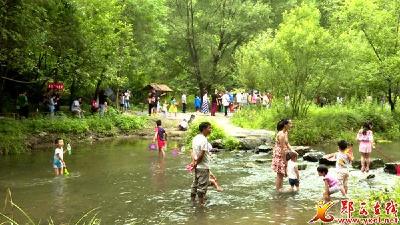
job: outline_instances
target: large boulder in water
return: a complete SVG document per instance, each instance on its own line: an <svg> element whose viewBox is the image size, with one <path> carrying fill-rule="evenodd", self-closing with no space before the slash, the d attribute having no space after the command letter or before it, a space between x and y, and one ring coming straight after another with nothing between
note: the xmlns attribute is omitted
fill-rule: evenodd
<svg viewBox="0 0 400 225"><path fill-rule="evenodd" d="M377 158L372 158L374 159L371 159L370 169L375 169L380 168L385 166L385 162L381 159ZM361 169L361 162L360 160L356 160L352 162L352 167L356 169Z"/></svg>
<svg viewBox="0 0 400 225"><path fill-rule="evenodd" d="M211 144L213 148L220 149L224 149L225 147L224 143L223 143L222 139L218 139L211 141Z"/></svg>
<svg viewBox="0 0 400 225"><path fill-rule="evenodd" d="M310 153L306 153L303 157L303 160L311 162L319 162L319 160L326 154L322 152L308 152Z"/></svg>
<svg viewBox="0 0 400 225"><path fill-rule="evenodd" d="M311 151L311 147L307 146L292 146L292 150L296 151L299 155L299 156L303 156L307 153Z"/></svg>
<svg viewBox="0 0 400 225"><path fill-rule="evenodd" d="M305 170L307 168L307 164L298 164L298 170Z"/></svg>
<svg viewBox="0 0 400 225"><path fill-rule="evenodd" d="M319 159L319 164L322 164L328 166L335 166L336 164L336 160L332 159L334 160L329 159L322 157L324 158Z"/></svg>
<svg viewBox="0 0 400 225"><path fill-rule="evenodd" d="M386 163L384 166L384 170L386 173L393 174L397 174L396 168L398 164L399 166L400 164L400 162L397 162L393 163Z"/></svg>
<svg viewBox="0 0 400 225"><path fill-rule="evenodd" d="M244 139L239 139L239 147L237 147L241 150L255 150L261 145L265 144L266 140L265 138L242 138Z"/></svg>
<svg viewBox="0 0 400 225"><path fill-rule="evenodd" d="M255 152L256 154L257 152L257 154L261 152L266 153L271 152L273 150L273 146L271 145L262 145L258 146Z"/></svg>

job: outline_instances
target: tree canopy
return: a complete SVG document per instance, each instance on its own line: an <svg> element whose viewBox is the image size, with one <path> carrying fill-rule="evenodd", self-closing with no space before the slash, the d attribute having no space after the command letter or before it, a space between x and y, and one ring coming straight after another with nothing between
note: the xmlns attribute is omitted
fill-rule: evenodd
<svg viewBox="0 0 400 225"><path fill-rule="evenodd" d="M292 115L305 114L311 101L319 97L333 98L339 96L360 98L369 95L379 98L386 97L394 111L400 92L400 0L306 0L302 1L244 0L105 0L0 0L0 111L8 110L18 92L27 90L33 102L39 102L48 81L63 82L65 86L65 94L73 98L78 95L92 98L102 89L109 87L116 89L131 89L135 96L147 83L158 82L165 83L177 91L200 94L216 89L230 89L243 88L249 90L271 91L277 96L290 95Z"/></svg>

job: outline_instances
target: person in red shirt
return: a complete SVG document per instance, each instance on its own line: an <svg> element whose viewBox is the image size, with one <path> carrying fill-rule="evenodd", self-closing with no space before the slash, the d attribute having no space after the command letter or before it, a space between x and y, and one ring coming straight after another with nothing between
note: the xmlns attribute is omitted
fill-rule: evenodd
<svg viewBox="0 0 400 225"><path fill-rule="evenodd" d="M165 156L165 151L167 140L167 135L165 130L162 126L162 124L161 120L157 120L156 123L157 127L155 129L155 134L153 140L154 143L157 139L157 147L159 152L159 156L160 158L164 158Z"/></svg>

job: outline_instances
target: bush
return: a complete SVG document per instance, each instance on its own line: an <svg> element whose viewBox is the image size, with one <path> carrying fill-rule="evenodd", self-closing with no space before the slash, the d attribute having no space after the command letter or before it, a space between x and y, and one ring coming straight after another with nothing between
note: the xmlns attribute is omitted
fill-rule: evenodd
<svg viewBox="0 0 400 225"><path fill-rule="evenodd" d="M371 121L374 126L373 130L377 139L381 138L386 139L399 139L400 135L399 116L390 112L382 110L378 108L363 104L354 106L329 106L322 108L314 106L310 107L309 113L306 117L302 118L293 119L294 126L291 132L290 137L291 142L298 145L308 145L317 144L326 141L333 141L339 139L354 140L357 132L366 121ZM283 109L278 107L284 107L278 105L277 108L270 109L249 107L235 114L233 118L233 123L241 127L247 128L276 130L276 123L281 119L286 117Z"/></svg>
<svg viewBox="0 0 400 225"><path fill-rule="evenodd" d="M199 135L199 129L198 129L201 122L205 122L206 121L211 123L212 131L209 137L208 136L208 141L211 142L215 140L221 139L226 147L227 149L232 150L237 148L238 144L239 144L237 140L233 138L228 136L221 127L218 126L215 122L208 120L199 120L191 124L186 134L185 141L185 145L187 149L191 149L192 147L192 140L198 133Z"/></svg>
<svg viewBox="0 0 400 225"><path fill-rule="evenodd" d="M27 138L33 135L37 135L43 132L61 137L67 140L71 138L75 135L80 136L98 135L99 136L113 136L119 133L129 133L144 127L147 123L148 119L145 117L132 116L128 115L122 115L114 112L104 117L93 116L87 117L81 119L73 117L64 117L64 116L52 118L46 117L35 119L20 120L6 119L2 119L0 125L0 152L7 154L12 154L21 153L27 150Z"/></svg>

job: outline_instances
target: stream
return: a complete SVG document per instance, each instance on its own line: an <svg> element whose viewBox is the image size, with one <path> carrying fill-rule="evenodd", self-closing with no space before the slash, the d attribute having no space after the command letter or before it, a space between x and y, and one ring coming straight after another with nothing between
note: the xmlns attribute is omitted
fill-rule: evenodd
<svg viewBox="0 0 400 225"><path fill-rule="evenodd" d="M193 175L185 170L185 165L190 162L189 153L185 152L179 154L174 150L175 143L171 143L165 159L160 161L156 152L148 150L149 141L125 139L118 140L73 146L72 155L64 155L71 175L62 177L54 177L52 166L53 148L28 154L0 157L0 202L4 202L6 190L10 187L13 201L23 209L36 221L46 221L50 218L57 224L73 224L87 212L96 208L97 216L103 224L211 224L215 225L232 224L305 224L315 215L315 204L322 196L323 185L322 178L318 176L316 171L317 163L304 162L307 166L306 170L301 171L300 193L277 194L274 189L275 174L270 167L270 163L255 163L256 158L272 158L264 154L255 154L251 152L223 152L213 155L211 169L216 176L224 191L220 193L209 187L207 208L193 206L190 202L190 187ZM350 197L358 197L363 191L376 190L395 185L397 176L386 174L382 168L372 171L377 178L365 180L360 171L351 169L349 183ZM394 161L400 160L400 143L380 145L383 154ZM336 146L316 146L317 150L335 151ZM25 219L14 210L14 216L21 221ZM7 207L6 212L10 215L11 211ZM284 186L289 187L286 178ZM336 195L335 199L340 199L340 195Z"/></svg>

